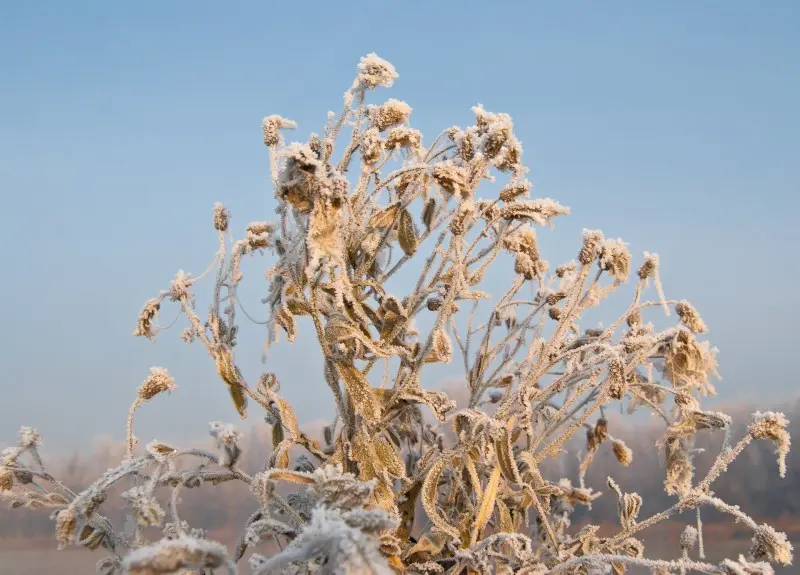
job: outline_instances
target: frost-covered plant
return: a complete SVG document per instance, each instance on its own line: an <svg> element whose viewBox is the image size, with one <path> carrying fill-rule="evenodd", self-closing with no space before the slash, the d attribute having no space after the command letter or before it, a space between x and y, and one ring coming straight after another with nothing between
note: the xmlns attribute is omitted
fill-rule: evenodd
<svg viewBox="0 0 800 575"><path fill-rule="evenodd" d="M235 571L235 564L262 540L276 540L285 547L271 557L252 554L249 562L256 573L621 573L634 564L661 573L772 573L771 563L790 564L793 550L785 535L757 522L715 496L710 486L753 439L774 441L782 475L789 444L784 415L757 412L746 436L734 444L727 415L702 410L700 398L713 393L717 351L699 337L708 329L690 302L665 300L659 277L659 257L646 252L636 269L626 243L586 229L575 259L552 267L539 250L536 230L569 211L551 198L533 198L511 117L475 106L473 126L447 128L426 147L421 133L409 126L411 107L397 100L367 105L367 94L396 80L394 66L372 54L362 59L340 115L331 114L322 136L312 134L306 142L285 144L282 133L296 124L274 114L262 122L277 205L277 221L249 223L241 240L230 241L230 213L219 203L212 214L220 245L209 271L216 270L211 308L204 319L196 311L192 293L200 278L180 271L168 288L143 306L134 335L155 338L161 304L174 301L189 321L183 337L207 348L241 418L253 401L272 428L273 450L261 472L251 475L239 468L241 434L230 425L211 423L218 452L179 449L154 441L138 452L133 427L136 408L175 385L165 369L155 368L139 390L128 417L128 458L78 494L47 473L38 454L39 433L23 428L17 447L5 451L0 466L0 493L15 506L52 508L59 547L77 544L110 552L97 568L106 573L166 573L189 569ZM274 254L267 295L269 341L275 343L282 331L291 343L299 336L298 321L311 320L324 364L322 378L336 401L337 413L321 444L302 431L274 373L267 372L255 383L245 381L235 357L242 257L264 251ZM584 481L595 454L607 444L622 466L632 465L636 455L612 434L603 411L614 403L649 410L664 421L665 488L676 502L663 512L641 518L641 496L624 492L611 477L606 483L618 500L619 530L601 537L597 525L574 529L569 518L576 505L590 506L600 495ZM258 503L232 553L179 518L179 490L230 481L245 482ZM750 556L715 564L705 562L700 509L710 506L749 526L754 533ZM646 559L640 532L686 510L696 510L698 522L681 536L682 557L672 561ZM420 376L427 365L462 362L469 403L459 411L447 393L423 388ZM633 299L623 314L602 329L581 329L580 320L634 275ZM586 442L576 480L547 476L545 465L585 432ZM124 480L133 482L125 495L131 522L121 533L99 512L110 487ZM704 475L695 469L693 439L702 430L723 435L720 453ZM492 268L513 270L513 282L496 297L479 289ZM645 316L656 308L676 311L680 324L659 331ZM163 524L163 539L148 542L144 528ZM170 500L159 502L157 487L172 488ZM656 300L642 300L650 282L656 287ZM293 493L278 492L280 483L297 487ZM290 450L303 451L290 467ZM415 280L401 288L400 273ZM415 516L420 502L427 518Z"/></svg>

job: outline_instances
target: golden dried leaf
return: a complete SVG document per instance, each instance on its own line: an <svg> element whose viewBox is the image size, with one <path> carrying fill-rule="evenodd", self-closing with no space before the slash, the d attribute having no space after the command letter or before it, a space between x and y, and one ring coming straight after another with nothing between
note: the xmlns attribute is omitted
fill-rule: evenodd
<svg viewBox="0 0 800 575"><path fill-rule="evenodd" d="M387 208L374 214L370 219L368 225L369 228L375 228L388 227L392 226L400 209L400 202L393 204Z"/></svg>
<svg viewBox="0 0 800 575"><path fill-rule="evenodd" d="M508 429L504 428L499 439L495 441L495 448L499 466L503 475L508 482L516 484L521 482L520 476L516 461L513 454L511 439Z"/></svg>
<svg viewBox="0 0 800 575"><path fill-rule="evenodd" d="M281 469L282 470L270 470L268 477L272 479L280 480L298 484L314 484L314 479L309 475L293 471Z"/></svg>
<svg viewBox="0 0 800 575"><path fill-rule="evenodd" d="M509 509L501 499L497 499L496 504L499 514L499 532L512 533L516 531L514 524L514 522Z"/></svg>
<svg viewBox="0 0 800 575"><path fill-rule="evenodd" d="M447 540L446 534L438 531L432 531L432 532L422 535L417 543L416 543L404 553L404 558L407 559L418 553L433 555L439 554L444 547Z"/></svg>
<svg viewBox="0 0 800 575"><path fill-rule="evenodd" d="M341 210L341 206L337 204L330 198L320 198L315 201L310 219L309 232L307 238L307 243L310 250L316 251L320 254L332 254L336 251L338 242L337 238L341 221L339 213Z"/></svg>
<svg viewBox="0 0 800 575"><path fill-rule="evenodd" d="M388 565L399 575L402 575L406 573L406 569L401 559L396 555L392 555L387 558Z"/></svg>
<svg viewBox="0 0 800 575"><path fill-rule="evenodd" d="M291 440L284 440L275 447L270 457L270 467L280 469L284 469L288 468L289 462L289 450L293 443Z"/></svg>
<svg viewBox="0 0 800 575"><path fill-rule="evenodd" d="M413 255L416 252L418 243L417 234L412 216L407 210L403 210L400 215L400 219L398 227L398 235L399 243L405 254L409 256Z"/></svg>
<svg viewBox="0 0 800 575"><path fill-rule="evenodd" d="M100 546L103 541L105 534L102 530L94 528L88 525L83 528L83 529L79 537L79 541L81 545L91 550L95 550Z"/></svg>
<svg viewBox="0 0 800 575"><path fill-rule="evenodd" d="M240 385L229 386L229 392L236 409L242 419L246 418L247 399Z"/></svg>
<svg viewBox="0 0 800 575"><path fill-rule="evenodd" d="M246 418L247 399L243 391L241 384L241 379L237 369L233 362L232 354L226 347L218 347L216 355L216 365L218 373L223 381L228 385L229 392L233 401L235 407L242 419Z"/></svg>
<svg viewBox="0 0 800 575"><path fill-rule="evenodd" d="M286 302L286 306L291 314L301 316L307 315L311 315L311 307L305 302L299 299L292 298L288 298Z"/></svg>
<svg viewBox="0 0 800 575"><path fill-rule="evenodd" d="M389 441L379 437L373 444L377 456L380 462L390 475L397 477L405 477L405 465Z"/></svg>
<svg viewBox="0 0 800 575"><path fill-rule="evenodd" d="M288 342L294 342L297 335L297 322L287 306L282 305L275 309L274 316L276 323L284 330L287 335Z"/></svg>
<svg viewBox="0 0 800 575"><path fill-rule="evenodd" d="M483 494L479 511L474 524L472 535L472 543L476 542L482 530L487 523L493 511L501 475L501 470L499 465L494 468Z"/></svg>
<svg viewBox="0 0 800 575"><path fill-rule="evenodd" d="M379 420L381 416L381 407L374 394L373 390L364 374L352 365L335 364L337 372L345 385L346 390L356 412L366 419L373 422Z"/></svg>
<svg viewBox="0 0 800 575"><path fill-rule="evenodd" d="M476 497L476 501L480 501L483 495L483 491L474 461L470 455L466 453L465 458L465 465Z"/></svg>
<svg viewBox="0 0 800 575"><path fill-rule="evenodd" d="M273 425L271 430L272 442L272 446L274 450L277 446L284 440L284 435L282 426L278 423Z"/></svg>
<svg viewBox="0 0 800 575"><path fill-rule="evenodd" d="M280 414L281 422L291 436L291 439L296 440L300 439L301 433L294 410L286 399L280 397L276 397L275 402L278 406Z"/></svg>
<svg viewBox="0 0 800 575"><path fill-rule="evenodd" d="M423 212L423 217L422 215L423 222L428 230L430 230L433 222L437 207L435 198L431 197L426 203Z"/></svg>
<svg viewBox="0 0 800 575"><path fill-rule="evenodd" d="M419 481L415 481L410 488L401 493L404 499L398 504L398 509L401 520L395 531L395 535L402 541L407 541L414 523L415 517L417 499L421 490L423 484Z"/></svg>
<svg viewBox="0 0 800 575"><path fill-rule="evenodd" d="M453 351L451 342L449 336L444 328L439 328L434 332L432 344L431 348L428 354L425 358L425 363L435 363L439 362L444 363L450 363L452 360L452 355Z"/></svg>
<svg viewBox="0 0 800 575"><path fill-rule="evenodd" d="M457 539L460 537L459 532L455 527L451 526L439 512L437 505L438 483L441 474L445 466L451 458L442 455L431 467L424 480L422 488L422 502L425 510L432 523L441 531Z"/></svg>
<svg viewBox="0 0 800 575"><path fill-rule="evenodd" d="M391 483L387 479L381 478L376 483L373 492L373 496L378 506L391 514L395 514L397 509L395 502L395 495L392 489Z"/></svg>

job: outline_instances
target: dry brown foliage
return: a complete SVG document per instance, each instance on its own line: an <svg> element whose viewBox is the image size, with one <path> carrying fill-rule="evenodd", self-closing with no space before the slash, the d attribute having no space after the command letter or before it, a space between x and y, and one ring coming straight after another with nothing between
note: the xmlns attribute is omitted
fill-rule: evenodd
<svg viewBox="0 0 800 575"><path fill-rule="evenodd" d="M134 334L154 338L161 304L174 301L189 321L183 338L205 346L241 418L253 402L272 427L273 451L260 472L250 475L240 468L241 434L231 424L211 423L217 452L178 448L154 441L139 451L133 433L135 410L175 386L166 369L154 368L131 405L126 459L81 492L74 492L45 471L38 454L39 434L25 427L15 448L5 451L0 469L0 491L15 507L52 508L59 546L77 544L110 552L97 568L104 573L236 572L236 563L262 540L276 540L284 549L268 558L251 554L254 573L621 573L634 564L661 573L772 573L769 563L790 564L793 550L786 537L716 497L711 485L752 440L773 441L782 474L789 445L786 417L779 413L757 413L743 438L734 443L729 416L701 409L700 399L714 392L715 350L699 337L707 328L691 303L666 300L660 285L658 256L646 253L636 268L625 243L586 229L574 260L552 267L539 251L536 229L569 212L552 198L527 199L531 191L510 116L474 107L475 125L445 130L426 147L421 133L409 127L410 106L394 99L368 106L366 96L378 87L390 87L397 76L392 65L372 54L362 59L340 116L331 116L322 136L312 135L306 143L285 144L282 132L295 124L277 115L263 121L277 203L277 221L249 223L241 240L230 240L230 213L219 204L212 215L220 246L208 271L197 278L180 271L167 289L144 305ZM297 339L299 320L310 319L324 363L322 378L336 400L337 412L321 443L304 433L274 374L267 372L256 382L245 381L235 356L242 257L263 250L277 256L267 273L270 341ZM619 530L601 538L595 525L571 529L570 516L575 506L590 506L601 494L584 482L597 450L610 449L621 466L636 465L636 454L612 434L604 410L615 404L652 411L664 421L665 489L675 502L663 512L641 518L642 497L625 491L609 476L609 495L618 499ZM228 551L179 518L180 490L228 482L244 482L256 502L236 549ZM700 509L711 506L752 528L751 557L714 564L705 562ZM672 561L646 559L639 533L683 511L697 509L697 521L681 537L682 559ZM459 411L446 392L425 390L419 380L426 365L462 361L469 400ZM581 329L581 318L626 283L634 275L633 299L622 315L602 329ZM543 470L580 433L586 437L577 479L547 477ZM123 494L131 521L119 532L100 511L110 488L124 479L132 484ZM703 475L695 472L693 440L699 431L723 434L721 451ZM194 308L193 291L200 278L215 272L212 306L204 320ZM510 287L496 298L479 289L490 270L504 267L515 272ZM648 312L675 309L680 324L659 331L645 319ZM400 271L417 276L405 294L389 292ZM163 526L163 539L149 541L147 528ZM653 302L641 299L652 281L658 297ZM173 490L166 503L157 497L163 486ZM290 467L290 449L305 451ZM427 517L415 517L420 501ZM338 140L347 140L335 160Z"/></svg>

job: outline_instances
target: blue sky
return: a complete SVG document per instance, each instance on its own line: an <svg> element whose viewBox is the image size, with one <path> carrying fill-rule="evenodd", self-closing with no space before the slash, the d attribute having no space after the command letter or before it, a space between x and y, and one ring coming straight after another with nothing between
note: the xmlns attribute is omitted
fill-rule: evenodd
<svg viewBox="0 0 800 575"><path fill-rule="evenodd" d="M164 287L179 268L199 274L216 249L209 218L214 201L223 201L232 211L234 229L271 216L274 205L259 120L276 112L299 122L297 140L321 129L327 110L338 110L359 58L372 51L394 63L401 76L393 89L374 95L374 101L396 96L414 106L412 124L430 135L454 124L468 125L474 103L512 114L538 195L553 197L572 208L572 215L539 236L553 262L573 257L582 227L598 228L628 241L635 255L647 250L661 254L666 295L693 300L712 329L725 380L718 385L721 399L752 398L765 405L796 394L793 339L800 313L795 292L798 281L800 148L800 4L777 0L769 2L397 2L346 3L198 2L0 2L0 189L4 203L0 242L5 273L0 289L6 317L0 348L0 438L11 439L20 424L38 426L52 449L86 444L99 432L122 438L126 408L150 365L165 365L177 377L179 390L142 409L139 437L182 440L205 433L207 421L237 419L204 351L179 341L180 328L163 333L155 346L131 336L140 304ZM267 364L283 378L283 392L305 420L328 416L330 405L313 341L273 349ZM257 377L264 332L249 326L242 335L240 358L246 373ZM246 264L248 307L258 316L266 258ZM167 307L161 319L169 323L176 311Z"/></svg>

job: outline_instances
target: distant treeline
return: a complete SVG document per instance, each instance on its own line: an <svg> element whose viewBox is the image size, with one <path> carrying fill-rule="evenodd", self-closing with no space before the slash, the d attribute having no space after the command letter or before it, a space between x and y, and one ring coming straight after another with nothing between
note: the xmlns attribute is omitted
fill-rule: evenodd
<svg viewBox="0 0 800 575"><path fill-rule="evenodd" d="M663 491L664 455L655 445L665 428L654 420L640 423L628 419L617 427L614 416L609 416L609 429L614 436L624 440L635 454L632 465L623 468L614 457L608 444L601 447L587 475L587 485L603 492L589 513L595 520L616 521L616 499L606 486L607 476L613 477L624 491L640 493L644 502L640 519L664 509L675 501ZM772 443L758 442L749 447L712 488L723 500L739 505L746 513L756 518L800 517L800 453L792 451L787 461L786 479L779 479ZM255 499L241 484L219 485L182 491L181 516L193 526L214 530L238 531L246 518L255 508ZM51 472L77 491L88 485L107 469L118 464L124 452L124 446L106 443L89 456L74 455L66 461L51 463ZM8 509L6 505L0 511L0 539L49 537L55 528L47 510ZM270 452L269 429L249 434L245 442L242 466L251 471L260 470ZM722 436L703 433L698 436L696 447L707 449L696 458L699 474L704 472L719 449ZM544 470L550 478L567 477L577 484L578 460L573 451L558 460L559 469ZM751 411L746 405L725 409L734 419L733 440L737 440L744 435ZM119 492L128 488L127 484L111 494L102 509L119 530L122 524L122 512ZM800 438L800 401L775 408L784 412L791 421L790 431L793 437ZM706 523L730 520L715 513L706 512L704 519ZM587 513L580 511L576 521ZM163 501L167 501L168 493L165 489Z"/></svg>

